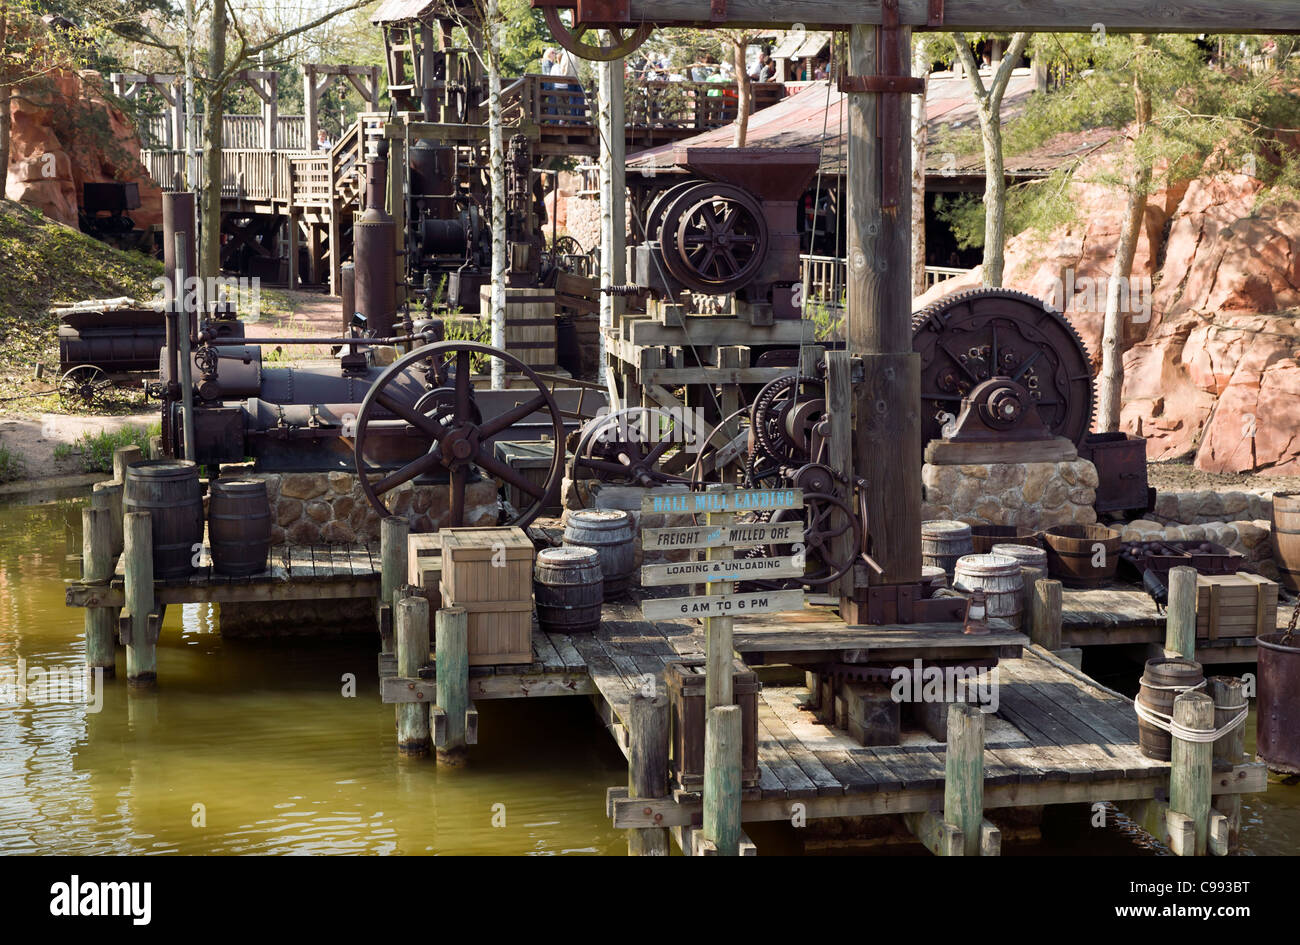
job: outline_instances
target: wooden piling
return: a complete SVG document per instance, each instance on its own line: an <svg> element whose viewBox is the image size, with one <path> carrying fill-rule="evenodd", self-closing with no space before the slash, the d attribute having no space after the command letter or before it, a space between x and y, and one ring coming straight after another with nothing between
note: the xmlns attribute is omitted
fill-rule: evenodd
<svg viewBox="0 0 1300 945"><path fill-rule="evenodd" d="M130 512L124 516L124 565L125 603L120 620L120 627L126 647L128 685L140 687L154 685L157 676L156 646L162 615L155 614L151 516L147 513Z"/></svg>
<svg viewBox="0 0 1300 945"><path fill-rule="evenodd" d="M703 793L703 831L705 840L718 855L733 856L739 855L741 827L741 775L742 709L735 705L721 705L708 710L705 738L705 763Z"/></svg>
<svg viewBox="0 0 1300 945"><path fill-rule="evenodd" d="M706 710L721 706L731 705L733 701L733 640L734 618L730 616L705 617L706 655ZM726 528L734 518L734 512L706 513L706 525ZM735 551L729 547L708 548L704 556L708 561L733 559ZM708 584L706 594L727 594L733 591L734 581L715 581ZM723 485L709 485L708 491L730 492L734 487Z"/></svg>
<svg viewBox="0 0 1300 945"><path fill-rule="evenodd" d="M984 716L979 707L964 703L952 703L949 707L945 765L944 820L962 833L964 856L980 856L983 822L983 778Z"/></svg>
<svg viewBox="0 0 1300 945"><path fill-rule="evenodd" d="M435 725L438 762L455 765L464 763L467 743L467 715L471 707L468 688L468 612L462 607L448 607L437 610L435 651L436 659L436 689L437 699Z"/></svg>
<svg viewBox="0 0 1300 945"><path fill-rule="evenodd" d="M1174 842L1174 852L1179 855L1206 855L1210 809L1213 744L1208 742L1189 742L1175 734L1172 741L1170 785L1171 838ZM1173 719L1177 724L1192 730L1208 730L1214 727L1214 700L1204 692L1186 691L1178 695L1174 702ZM1181 815L1191 821L1194 837L1191 849L1184 847L1179 834L1173 829L1178 818L1174 814Z"/></svg>
<svg viewBox="0 0 1300 945"><path fill-rule="evenodd" d="M1243 679L1233 677L1216 676L1209 679L1209 691L1215 705L1214 724L1216 729L1222 728L1245 708L1248 702L1244 695ZM1225 817L1227 834L1225 842L1227 849L1232 850L1240 844L1241 814L1241 794L1212 795L1211 803L1214 810ZM1244 762L1244 723L1238 725L1214 742L1212 758L1218 760L1234 765Z"/></svg>
<svg viewBox="0 0 1300 945"><path fill-rule="evenodd" d="M1191 567L1179 566L1169 570L1166 642L1165 646L1166 654L1172 656L1180 656L1190 660L1195 660L1197 585L1197 571Z"/></svg>
<svg viewBox="0 0 1300 945"><path fill-rule="evenodd" d="M125 484L128 469L132 464L143 461L143 455L141 449L136 446L126 446L115 449L113 457L113 474L115 482Z"/></svg>
<svg viewBox="0 0 1300 945"><path fill-rule="evenodd" d="M82 581L107 585L113 576L115 557L110 548L113 517L112 509L92 506L82 510L83 543L82 552ZM89 669L102 668L105 677L113 677L115 673L115 642L113 609L105 607L87 607L84 613L86 664Z"/></svg>
<svg viewBox="0 0 1300 945"><path fill-rule="evenodd" d="M395 608L395 637L397 670L399 677L416 678L429 655L429 624L428 601L422 597L411 596L399 599ZM395 709L399 753L403 755L422 755L428 753L430 746L430 707L427 702L398 703Z"/></svg>
<svg viewBox="0 0 1300 945"><path fill-rule="evenodd" d="M667 695L657 690L653 695L639 691L632 693L629 709L629 796L633 798L660 799L668 796L669 742L669 709ZM667 856L669 852L669 831L665 828L635 828L628 831L628 852L634 856Z"/></svg>
<svg viewBox="0 0 1300 945"><path fill-rule="evenodd" d="M403 516L385 516L381 522L381 592L379 597L377 617L381 640L381 653L392 653L394 628L393 613L395 592L407 578L409 521Z"/></svg>
<svg viewBox="0 0 1300 945"><path fill-rule="evenodd" d="M1048 579L1038 579L1033 582L1033 595L1029 633L1032 642L1050 651L1061 649L1063 592L1061 582Z"/></svg>
<svg viewBox="0 0 1300 945"><path fill-rule="evenodd" d="M121 555L123 548L123 527L122 523L123 507L123 484L115 481L98 482L92 487L91 506L108 510L110 514L108 542L104 549L115 558Z"/></svg>

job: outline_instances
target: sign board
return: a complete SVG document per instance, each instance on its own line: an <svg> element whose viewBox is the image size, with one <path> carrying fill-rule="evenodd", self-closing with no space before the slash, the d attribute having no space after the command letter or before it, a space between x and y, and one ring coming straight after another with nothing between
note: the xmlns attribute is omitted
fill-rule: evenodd
<svg viewBox="0 0 1300 945"><path fill-rule="evenodd" d="M645 620L666 620L696 618L736 617L754 614L798 610L802 610L804 603L803 590L779 590L747 593L711 595L687 598L649 599L643 600L641 606Z"/></svg>
<svg viewBox="0 0 1300 945"><path fill-rule="evenodd" d="M752 580L802 577L805 572L805 561L802 555L793 556L743 558L677 562L662 564L644 565L641 570L641 582L643 586L659 586L705 582Z"/></svg>
<svg viewBox="0 0 1300 945"><path fill-rule="evenodd" d="M726 547L739 548L765 544L787 544L804 541L804 523L800 521L789 522L690 526L647 529L642 530L642 547L647 550L669 550Z"/></svg>
<svg viewBox="0 0 1300 945"><path fill-rule="evenodd" d="M700 514L730 512L771 511L786 509L799 509L803 507L802 490L791 488L773 489L738 489L731 491L688 492L667 490L651 492L642 498L641 513L662 514Z"/></svg>

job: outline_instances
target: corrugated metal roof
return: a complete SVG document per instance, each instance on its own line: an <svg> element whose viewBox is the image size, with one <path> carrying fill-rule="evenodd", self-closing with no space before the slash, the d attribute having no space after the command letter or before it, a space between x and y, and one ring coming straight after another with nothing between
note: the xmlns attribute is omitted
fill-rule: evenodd
<svg viewBox="0 0 1300 945"><path fill-rule="evenodd" d="M429 12L438 0L384 0L371 16L371 23L395 22L419 18Z"/></svg>
<svg viewBox="0 0 1300 945"><path fill-rule="evenodd" d="M822 147L821 173L838 174L845 173L847 114L843 96L830 81L818 81L778 103L755 112L748 121L747 146L767 148ZM965 77L931 76L927 88L927 121L932 142L927 156L927 174L958 176L983 176L983 160L981 152L953 155L941 152L936 137L943 126L959 128L978 121L973 94ZM1058 136L1034 151L1005 157L1008 174L1029 176L1046 173L1067 161L1107 145L1117 135L1113 129L1101 128L1092 131ZM672 144L639 152L627 160L628 169L670 168L673 147L727 147L733 139L734 129L730 124ZM1003 111L1004 121L1018 113L1034 88L1033 76L1013 73L1004 97Z"/></svg>

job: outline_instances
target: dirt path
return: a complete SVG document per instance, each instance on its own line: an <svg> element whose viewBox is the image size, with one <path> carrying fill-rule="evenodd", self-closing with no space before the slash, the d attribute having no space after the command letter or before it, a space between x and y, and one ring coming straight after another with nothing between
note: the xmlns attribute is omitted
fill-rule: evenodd
<svg viewBox="0 0 1300 945"><path fill-rule="evenodd" d="M59 458L55 455L60 444L74 445L82 436L114 431L128 425L146 427L159 422L159 413L152 412L112 416L83 416L48 414L16 418L0 418L0 445L17 454L24 467L25 479L36 480L83 471L80 453L75 452Z"/></svg>

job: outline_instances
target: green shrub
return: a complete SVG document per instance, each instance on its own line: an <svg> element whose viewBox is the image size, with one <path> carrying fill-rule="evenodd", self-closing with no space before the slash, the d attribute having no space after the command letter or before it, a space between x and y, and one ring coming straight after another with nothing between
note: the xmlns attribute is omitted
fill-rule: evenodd
<svg viewBox="0 0 1300 945"><path fill-rule="evenodd" d="M149 452L149 439L160 432L161 424L153 424L148 427L133 425L124 426L114 431L104 431L94 435L86 434L72 444L72 448L80 452L83 468L88 472L112 472L114 452L121 447L136 446L147 456Z"/></svg>
<svg viewBox="0 0 1300 945"><path fill-rule="evenodd" d="M0 484L19 479L23 471L23 464L19 454L5 446L0 446Z"/></svg>

